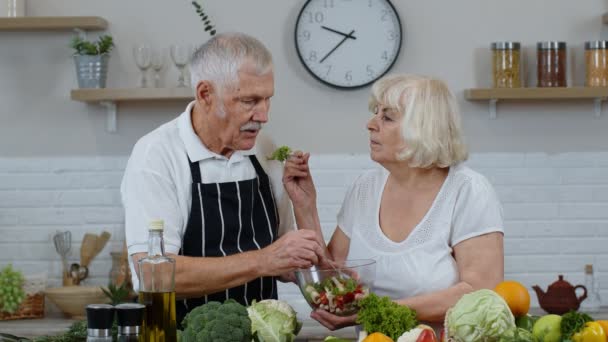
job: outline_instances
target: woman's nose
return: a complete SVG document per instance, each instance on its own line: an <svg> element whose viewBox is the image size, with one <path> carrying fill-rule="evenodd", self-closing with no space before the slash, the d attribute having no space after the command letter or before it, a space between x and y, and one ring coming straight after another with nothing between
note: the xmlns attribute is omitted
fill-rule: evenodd
<svg viewBox="0 0 608 342"><path fill-rule="evenodd" d="M375 121L376 116L372 116L368 121L366 127L367 125L367 129L371 131L377 130L377 125Z"/></svg>

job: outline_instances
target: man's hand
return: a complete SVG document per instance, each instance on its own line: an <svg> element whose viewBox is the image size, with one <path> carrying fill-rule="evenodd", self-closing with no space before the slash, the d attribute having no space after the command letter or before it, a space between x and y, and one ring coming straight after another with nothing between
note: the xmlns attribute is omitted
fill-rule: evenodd
<svg viewBox="0 0 608 342"><path fill-rule="evenodd" d="M264 276L279 276L296 270L300 268L308 268L319 263L323 259L324 255L323 248L318 244L316 233L311 230L299 230L287 233L274 243L267 247L261 250L263 256L261 262L262 272Z"/></svg>
<svg viewBox="0 0 608 342"><path fill-rule="evenodd" d="M332 331L346 327L356 325L356 320L357 316L356 314L349 316L343 317L332 314L324 310L318 309L311 313L310 317L316 320L328 329Z"/></svg>
<svg viewBox="0 0 608 342"><path fill-rule="evenodd" d="M304 153L300 151L297 151L292 154L290 158L286 160L284 168L283 181L284 186L294 206L298 209L308 210L316 206L316 191L310 171L308 162L310 157L310 153Z"/></svg>

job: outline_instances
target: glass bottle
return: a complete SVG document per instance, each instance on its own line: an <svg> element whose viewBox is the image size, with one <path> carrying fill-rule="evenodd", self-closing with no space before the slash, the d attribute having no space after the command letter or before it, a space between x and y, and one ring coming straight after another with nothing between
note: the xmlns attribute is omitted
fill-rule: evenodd
<svg viewBox="0 0 608 342"><path fill-rule="evenodd" d="M87 342L113 342L111 329L114 319L114 306L107 304L90 304L86 306L87 320Z"/></svg>
<svg viewBox="0 0 608 342"><path fill-rule="evenodd" d="M604 87L608 86L608 41L589 41L585 43L586 78L585 86L590 87Z"/></svg>
<svg viewBox="0 0 608 342"><path fill-rule="evenodd" d="M587 298L581 302L580 310L584 312L593 313L599 312L600 308L601 302L599 294L599 285L597 281L594 276L593 265L589 264L585 266L585 286L587 290Z"/></svg>
<svg viewBox="0 0 608 342"><path fill-rule="evenodd" d="M175 270L175 260L164 255L164 245L163 238L164 222L160 220L153 220L149 226L148 255L138 261L139 293L139 303L146 305L144 327L144 342L176 342L177 338L176 327L175 286L174 280Z"/></svg>
<svg viewBox="0 0 608 342"><path fill-rule="evenodd" d="M521 87L521 65L520 42L495 42L491 44L492 54L493 84L493 88L516 88Z"/></svg>
<svg viewBox="0 0 608 342"><path fill-rule="evenodd" d="M145 309L145 305L134 303L125 303L116 305L117 326L118 330L117 337L117 342L139 342L143 340L143 337L141 329L143 324L143 318Z"/></svg>
<svg viewBox="0 0 608 342"><path fill-rule="evenodd" d="M537 87L567 87L567 78L566 71L567 59L566 42L547 41L549 42L541 42L537 43Z"/></svg>

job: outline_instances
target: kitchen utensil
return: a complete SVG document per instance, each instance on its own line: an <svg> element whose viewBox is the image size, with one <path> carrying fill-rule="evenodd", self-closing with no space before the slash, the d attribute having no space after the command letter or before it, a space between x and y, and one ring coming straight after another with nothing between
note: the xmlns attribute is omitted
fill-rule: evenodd
<svg viewBox="0 0 608 342"><path fill-rule="evenodd" d="M327 309L334 314L344 316L354 314L357 310L356 303L359 297L369 292L374 284L376 269L376 264L375 260L369 259L362 259L360 260L347 260L343 262L335 262L335 266L325 268L317 266L314 266L308 269L300 269L295 272L296 280L302 294L309 305L314 309ZM336 283L340 283L341 287L346 282L351 282L354 280L360 286L358 290L352 291L342 294L342 303L338 303L337 296L332 296L331 302L325 303L322 301L330 300L330 296L323 296L326 288L331 291L329 287L334 288L339 287Z"/></svg>
<svg viewBox="0 0 608 342"><path fill-rule="evenodd" d="M58 231L53 237L53 241L57 252L61 256L63 268L62 273L62 278L65 286L68 276L68 267L67 256L71 251L71 231L66 231L62 232Z"/></svg>
<svg viewBox="0 0 608 342"><path fill-rule="evenodd" d="M72 280L72 285L79 285L80 281L84 280L88 275L88 267L86 266L80 265L76 263L72 263L70 267L70 277Z"/></svg>
<svg viewBox="0 0 608 342"><path fill-rule="evenodd" d="M108 232L104 231L100 236L94 234L88 233L85 234L81 247L81 265L87 267L89 266L92 260L105 246L112 235Z"/></svg>

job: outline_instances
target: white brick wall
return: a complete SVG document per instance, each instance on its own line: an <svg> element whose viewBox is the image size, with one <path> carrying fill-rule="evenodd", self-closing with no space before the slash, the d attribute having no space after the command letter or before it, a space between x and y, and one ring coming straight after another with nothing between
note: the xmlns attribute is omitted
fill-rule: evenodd
<svg viewBox="0 0 608 342"><path fill-rule="evenodd" d="M467 164L487 176L496 189L505 209L505 228L506 278L519 280L529 287L538 284L544 288L556 279L559 272L574 284L584 283L583 266L588 263L594 263L600 285L603 304L608 306L608 152L590 152L549 155L540 153L488 153L472 155ZM119 186L127 157L74 157L70 158L0 158L0 267L9 263L29 274L48 272L50 286L58 285L61 267L60 259L53 246L52 235L58 230L71 230L73 235L71 262L78 262L80 245L85 232L101 233L104 229L112 233L111 241L91 265L89 284L106 284L111 264L109 252L120 250L124 239L122 211L119 192ZM320 217L326 238L330 236L335 226L335 217L347 187L364 169L375 167L366 154L356 155L316 155L311 158L311 166L318 189ZM294 284L281 284L281 292L305 317L307 310ZM533 305L537 305L536 296L532 293Z"/></svg>

